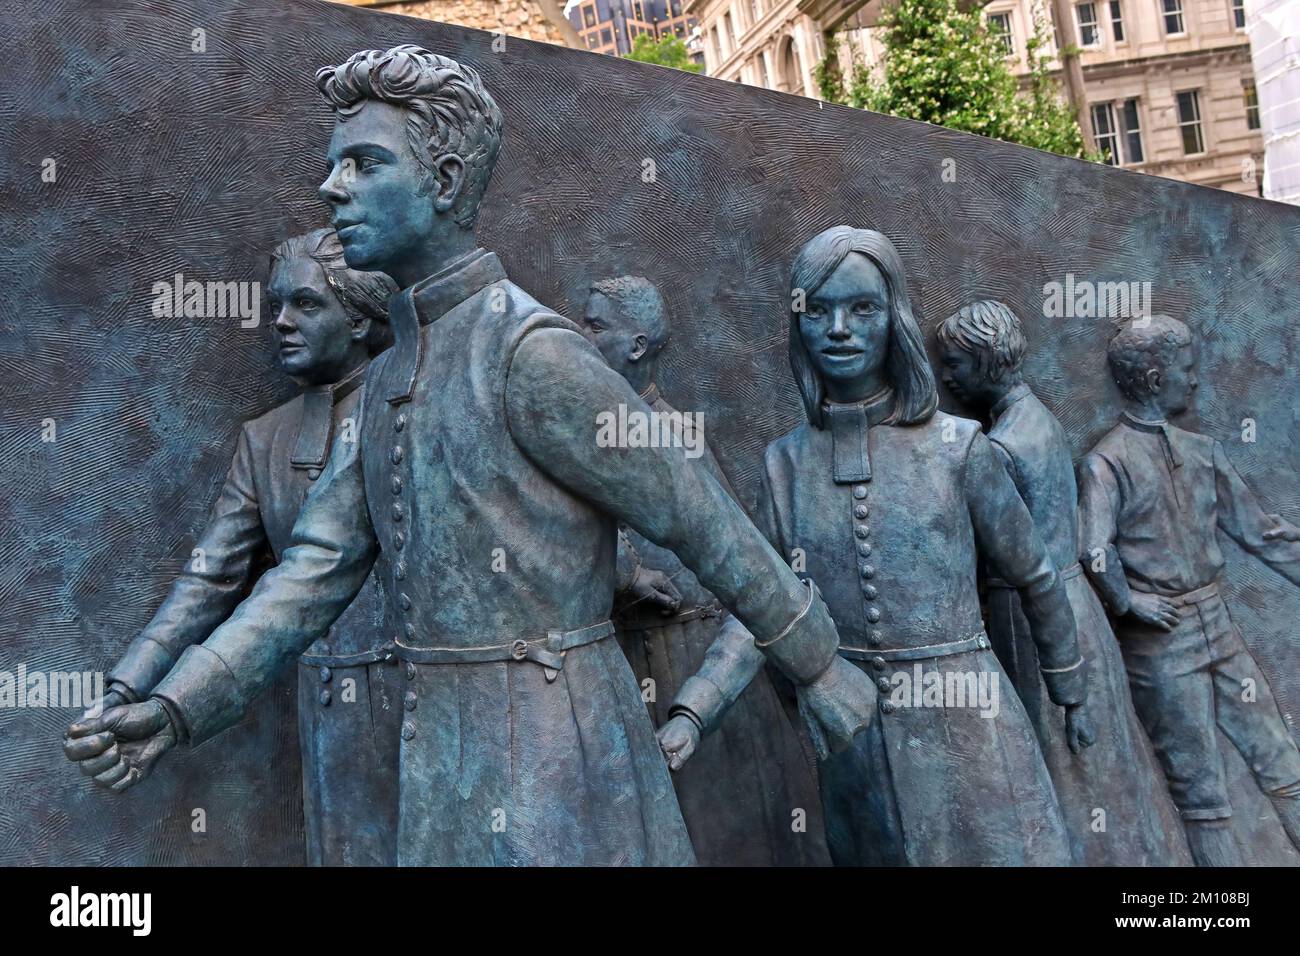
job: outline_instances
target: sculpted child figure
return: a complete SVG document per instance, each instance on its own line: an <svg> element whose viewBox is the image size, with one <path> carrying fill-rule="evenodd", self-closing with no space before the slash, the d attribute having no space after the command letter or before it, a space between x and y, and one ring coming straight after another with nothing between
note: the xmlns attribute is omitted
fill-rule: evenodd
<svg viewBox="0 0 1300 956"><path fill-rule="evenodd" d="M201 643L234 612L261 562L283 558L304 499L322 476L335 434L355 428L364 375L371 357L391 344L386 307L397 285L384 274L349 269L334 229L321 229L283 241L272 253L268 297L278 367L305 388L297 397L242 426L228 475L196 547L198 556L179 574L162 606L110 671L105 708L146 700L187 648ZM395 858L397 728L400 723L398 672L385 636L376 586L372 577L336 623L299 658L299 726L308 863L315 865L391 865ZM117 746L80 764L82 771L116 788L128 787L147 771L149 763L124 761ZM69 744L72 755L104 738L82 737ZM345 700L337 691L345 680L357 690Z"/></svg>
<svg viewBox="0 0 1300 956"><path fill-rule="evenodd" d="M943 382L954 395L993 422L987 434L993 450L1025 502L1061 576L1074 615L1080 648L1091 669L1089 709L1100 744L1077 755L1066 746L1060 710L1051 704L1038 667L1038 652L1016 590L995 575L987 577L989 637L1035 728L1061 806L1075 862L1082 865L1187 865L1190 861L1176 813L1133 709L1120 652L1104 611L1078 563L1077 496L1071 451L1061 425L1024 380L1022 368L1028 343L1017 316L1003 303L985 300L965 306L940 324L936 335Z"/></svg>
<svg viewBox="0 0 1300 956"><path fill-rule="evenodd" d="M837 865L1069 865L1069 839L1032 725L990 647L981 618L975 566L980 555L1019 593L1036 641L1043 681L1053 705L1065 709L1058 728L1073 750L1091 744L1094 732L1085 709L1089 693L1073 615L1055 563L988 440L974 422L936 413L937 389L912 310L901 260L891 241L878 232L838 225L817 235L801 249L792 269L789 351L808 421L767 447L758 520L776 549L820 588L843 639L839 652L877 681L880 697L878 718L845 749L820 763L820 784L830 852ZM728 700L760 663L746 635L725 627L698 675ZM677 754L688 739L685 715L678 715L660 733L661 746Z"/></svg>
<svg viewBox="0 0 1300 956"><path fill-rule="evenodd" d="M703 865L824 865L829 863L811 756L805 753L796 729L766 671L761 671L726 713L710 685L686 680L699 668L727 613L674 554L629 528L621 533L620 558L626 583L616 607L617 635L640 685L655 691L647 705L656 728L667 722L675 696L682 692L700 726L718 726L699 746L701 752L673 772L673 782L698 861ZM671 333L667 309L660 291L644 277L622 276L593 283L583 321L587 335L613 369L623 375L649 407L674 429L685 454L698 453L715 480L734 498L734 492L694 420L681 417L661 394L655 381L659 360Z"/></svg>
<svg viewBox="0 0 1300 956"><path fill-rule="evenodd" d="M690 841L633 673L611 635L619 522L673 551L755 636L790 680L820 732L842 747L870 720L876 688L835 653L839 638L824 604L792 573L704 466L667 447L600 447L597 421L622 407L647 415L650 409L569 320L546 308L509 280L497 256L477 245L473 228L500 149L502 114L474 69L415 46L363 51L316 76L335 121L320 195L330 205L348 266L385 271L403 287L390 306L395 345L370 365L356 442L335 441L328 465L302 510L280 564L202 645L192 645L149 698L72 727L73 739L110 740L73 749L73 757L91 760L115 742L128 768L156 760L178 742L199 743L238 720L248 701L335 622L377 563L385 595L385 623L405 681L399 750L397 846L398 864L684 864L694 861Z"/></svg>
<svg viewBox="0 0 1300 956"><path fill-rule="evenodd" d="M1163 315L1128 321L1110 341L1106 356L1125 403L1120 420L1079 464L1080 559L1113 615L1136 710L1158 755L1198 866L1239 865L1245 862L1230 825L1232 812L1216 728L1223 732L1244 757L1262 791L1269 795L1290 843L1300 848L1300 752L1279 710L1268 681L1245 644L1219 592L1224 560L1215 533L1221 531L1295 585L1300 585L1300 528L1277 515L1265 513L1217 440L1175 426L1168 420L1188 411L1197 386L1195 341L1188 325Z"/></svg>

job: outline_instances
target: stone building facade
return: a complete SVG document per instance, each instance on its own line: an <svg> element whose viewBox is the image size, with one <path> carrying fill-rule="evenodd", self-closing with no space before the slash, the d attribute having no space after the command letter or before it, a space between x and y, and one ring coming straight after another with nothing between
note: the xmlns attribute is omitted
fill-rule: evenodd
<svg viewBox="0 0 1300 956"><path fill-rule="evenodd" d="M332 0L349 5L371 8L384 12L432 20L577 48L583 46L576 32L563 14L560 0Z"/></svg>
<svg viewBox="0 0 1300 956"><path fill-rule="evenodd" d="M1263 147L1244 0L1070 0L1069 41L1080 49L1089 127L1085 131L1113 165L1252 195L1260 194ZM875 31L881 0L689 0L687 11L700 19L699 43L708 75L814 97L818 95L814 71L829 47L837 50L842 67L857 62L876 69L883 53ZM1050 23L1043 0L993 0L983 6L991 29L1003 36L1015 72L1026 73L1026 44L1037 22Z"/></svg>

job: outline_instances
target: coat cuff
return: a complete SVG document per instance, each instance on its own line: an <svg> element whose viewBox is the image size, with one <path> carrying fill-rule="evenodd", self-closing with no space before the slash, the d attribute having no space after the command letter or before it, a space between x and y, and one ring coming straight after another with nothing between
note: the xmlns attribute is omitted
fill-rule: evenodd
<svg viewBox="0 0 1300 956"><path fill-rule="evenodd" d="M155 685L165 677L176 661L173 654L156 641L142 635L133 640L122 657L105 677L108 684L117 683L126 687L137 701L147 696Z"/></svg>
<svg viewBox="0 0 1300 956"><path fill-rule="evenodd" d="M243 714L245 705L239 685L227 664L218 654L202 645L192 645L184 651L176 665L161 683L154 688L152 696L162 700L174 722L179 722L178 735L187 739L191 745L200 744L238 722Z"/></svg>
<svg viewBox="0 0 1300 956"><path fill-rule="evenodd" d="M1059 706L1067 706L1081 704L1087 699L1087 665L1082 656L1075 664L1065 668L1039 668L1049 696L1053 703Z"/></svg>
<svg viewBox="0 0 1300 956"><path fill-rule="evenodd" d="M680 712L684 712L694 719L702 734L707 734L714 728L726 709L722 691L711 681L696 675L687 679L680 689L669 711L670 718Z"/></svg>
<svg viewBox="0 0 1300 956"><path fill-rule="evenodd" d="M804 582L807 587L806 602L781 632L763 640L755 633L755 645L784 673L797 685L808 685L826 671L836 657L839 644L839 636L829 612L814 583L809 579Z"/></svg>

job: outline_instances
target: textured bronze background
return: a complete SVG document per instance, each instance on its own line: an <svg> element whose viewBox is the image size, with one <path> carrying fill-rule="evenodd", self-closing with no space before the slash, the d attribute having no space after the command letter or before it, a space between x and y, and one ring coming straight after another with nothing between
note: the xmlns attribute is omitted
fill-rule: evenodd
<svg viewBox="0 0 1300 956"><path fill-rule="evenodd" d="M1042 318L1043 284L1052 280L1151 281L1155 309L1186 321L1206 336L1195 426L1223 440L1233 461L1274 510L1300 522L1299 301L1295 298L1300 210L1074 161L924 125L512 38L493 53L492 35L302 0L0 0L0 248L0 670L106 667L147 620L190 550L228 462L239 423L291 395L291 384L268 371L268 332L221 319L153 319L150 309L154 281L265 279L267 254L276 240L326 223L316 192L332 120L315 93L312 72L359 49L412 41L477 66L506 113L506 140L480 231L522 287L561 311L580 308L590 279L634 271L663 288L675 318L660 385L677 408L704 412L706 431L743 498L751 500L762 447L799 420L785 353L788 266L797 246L824 227L841 221L884 230L900 247L926 331L969 298L1000 297L1022 312L1033 335L1027 376L1064 423L1078 455L1110 424L1119 409L1103 362L1107 320ZM96 791L64 760L59 746L68 711L0 709L0 863L293 863L303 859L294 699L288 682L232 733L164 763L152 781L122 796ZM1300 592L1225 541L1230 564L1229 603L1291 720L1300 713ZM1225 740L1239 821L1246 832L1271 811ZM1286 841L1252 839L1258 862L1296 862ZM1258 421L1258 443L1239 440L1244 417ZM193 809L207 811L207 835L190 833ZM41 183L41 161L57 160L58 182ZM39 441L44 418L57 421L57 443ZM192 29L206 30L207 53L191 53ZM943 160L956 161L956 182L942 181ZM657 181L643 182L644 160L655 162Z"/></svg>

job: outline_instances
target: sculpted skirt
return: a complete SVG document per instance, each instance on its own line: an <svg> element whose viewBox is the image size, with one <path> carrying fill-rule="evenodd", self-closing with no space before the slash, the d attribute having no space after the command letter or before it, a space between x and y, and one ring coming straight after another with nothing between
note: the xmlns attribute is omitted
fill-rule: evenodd
<svg viewBox="0 0 1300 956"><path fill-rule="evenodd" d="M1090 665L1090 712L1099 737L1094 745L1075 756L1066 744L1063 710L1051 703L1038 672L1037 654L1015 590L997 587L989 589L989 634L1013 680L1037 733L1062 809L1075 861L1081 865L1154 866L1192 865L1182 825L1150 745L1136 717L1121 652L1099 600L1082 573L1066 578L1067 594L1075 616L1080 650Z"/></svg>
<svg viewBox="0 0 1300 956"><path fill-rule="evenodd" d="M431 665L402 663L404 721L401 729L398 858L400 865L689 865L695 860L666 766L631 670L615 639L607 639L569 650L553 683L541 666L530 661Z"/></svg>
<svg viewBox="0 0 1300 956"><path fill-rule="evenodd" d="M298 709L303 778L304 814L308 864L316 866L392 866L396 863L398 734L401 721L399 670L394 661L343 667L313 667L299 661Z"/></svg>
<svg viewBox="0 0 1300 956"><path fill-rule="evenodd" d="M699 864L703 865L829 865L813 762L766 672L761 670L682 769L671 776ZM656 728L663 725L681 684L698 670L719 628L721 617L703 617L656 626L627 627L618 636L640 686L652 679L653 699L646 701Z"/></svg>
<svg viewBox="0 0 1300 956"><path fill-rule="evenodd" d="M1069 845L1056 797L1028 717L994 654L987 649L920 661L881 662L882 668L855 661L878 682L884 680L878 717L846 750L821 763L820 778L830 852L836 865L972 866L977 865L1070 865ZM937 687L963 688L963 701L950 694L927 693ZM978 691L965 695L973 680Z"/></svg>

